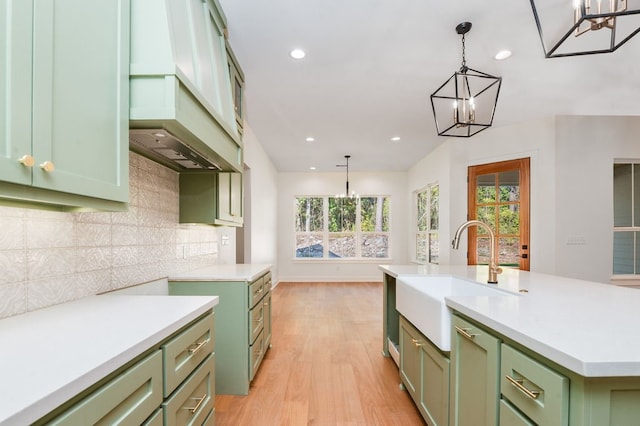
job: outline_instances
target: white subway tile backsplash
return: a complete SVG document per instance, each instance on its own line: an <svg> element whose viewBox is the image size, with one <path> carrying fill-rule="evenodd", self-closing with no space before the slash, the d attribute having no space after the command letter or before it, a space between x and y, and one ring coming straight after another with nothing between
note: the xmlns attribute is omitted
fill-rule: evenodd
<svg viewBox="0 0 640 426"><path fill-rule="evenodd" d="M218 262L217 248L217 227L178 224L179 211L178 174L173 171L136 154L130 152L130 204L127 212L89 212L67 213L9 207L0 207L0 318L10 316L83 297L162 278L172 274Z"/></svg>

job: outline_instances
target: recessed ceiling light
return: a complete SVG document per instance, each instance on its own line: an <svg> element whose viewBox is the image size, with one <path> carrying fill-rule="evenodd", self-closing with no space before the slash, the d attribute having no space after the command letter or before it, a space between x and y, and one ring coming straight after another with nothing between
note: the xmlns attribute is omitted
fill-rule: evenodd
<svg viewBox="0 0 640 426"><path fill-rule="evenodd" d="M400 140L401 138L399 136L395 136L391 138L392 139L390 140L395 142Z"/></svg>
<svg viewBox="0 0 640 426"><path fill-rule="evenodd" d="M310 170L316 170L316 167L312 166L311 165Z"/></svg>
<svg viewBox="0 0 640 426"><path fill-rule="evenodd" d="M306 56L306 52L304 50L300 49L294 49L290 52L290 56L295 59L302 59Z"/></svg>
<svg viewBox="0 0 640 426"><path fill-rule="evenodd" d="M311 137L307 137L305 140L308 142L312 142L315 141L315 138Z"/></svg>
<svg viewBox="0 0 640 426"><path fill-rule="evenodd" d="M497 60L503 60L508 58L511 57L512 53L510 50L501 50L496 54L494 58Z"/></svg>

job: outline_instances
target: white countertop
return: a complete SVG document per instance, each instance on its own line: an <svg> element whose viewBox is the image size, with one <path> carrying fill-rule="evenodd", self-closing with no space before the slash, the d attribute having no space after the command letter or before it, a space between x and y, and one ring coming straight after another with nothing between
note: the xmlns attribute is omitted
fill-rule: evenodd
<svg viewBox="0 0 640 426"><path fill-rule="evenodd" d="M219 265L213 265L188 271L183 273L180 273L169 276L169 281L252 281L258 278L262 275L270 270L271 265L267 264L221 264Z"/></svg>
<svg viewBox="0 0 640 426"><path fill-rule="evenodd" d="M69 399L160 342L182 327L214 307L218 302L218 296L140 296L104 295L93 296L0 320L0 425L18 425L29 424L50 412Z"/></svg>
<svg viewBox="0 0 640 426"><path fill-rule="evenodd" d="M637 330L640 319L640 290L511 269L506 269L498 277L498 285L484 284L492 288L496 287L514 293L513 295L479 296L458 296L445 298L447 306L479 322L568 369L584 377L612 377L631 376L640 377L640 341ZM427 267L419 265L382 265L379 269L395 277L423 275L448 275L485 284L487 277L487 267L431 265Z"/></svg>

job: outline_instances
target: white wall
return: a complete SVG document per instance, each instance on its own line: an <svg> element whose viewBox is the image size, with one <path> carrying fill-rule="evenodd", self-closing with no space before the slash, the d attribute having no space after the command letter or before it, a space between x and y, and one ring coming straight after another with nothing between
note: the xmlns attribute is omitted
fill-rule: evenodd
<svg viewBox="0 0 640 426"><path fill-rule="evenodd" d="M278 227L279 231L278 262L281 281L381 281L381 274L376 265L382 263L408 263L407 212L410 200L406 193L407 173L349 173L350 188L361 195L387 195L391 197L390 214L391 235L390 240L392 261L361 261L357 262L332 260L294 260L295 248L294 223L294 201L296 196L313 195L325 196L344 192L346 175L343 171L334 173L279 173L278 178Z"/></svg>
<svg viewBox="0 0 640 426"><path fill-rule="evenodd" d="M250 180L244 184L249 188L249 199L245 205L245 263L262 264L272 264L272 279L275 284L279 281L278 260L278 241L280 237L278 230L278 172L250 127L245 122L243 139L244 145L244 161L249 170L244 177Z"/></svg>
<svg viewBox="0 0 640 426"><path fill-rule="evenodd" d="M436 181L440 184L440 210L441 220L440 251L441 263L466 264L466 238L462 240L459 250L451 250L449 243L457 227L466 220L467 206L467 188L466 175L468 166L525 157L531 157L531 235L530 248L531 270L582 279L609 282L611 274L613 178L612 166L614 158L640 159L640 117L595 117L561 116L522 124L489 129L471 138L446 139L443 144L409 170L408 193ZM584 237L586 245L566 244L569 237Z"/></svg>

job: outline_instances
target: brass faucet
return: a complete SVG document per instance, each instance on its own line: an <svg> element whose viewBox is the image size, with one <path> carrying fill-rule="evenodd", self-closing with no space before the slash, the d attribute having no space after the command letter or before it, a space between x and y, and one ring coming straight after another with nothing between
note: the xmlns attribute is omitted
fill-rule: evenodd
<svg viewBox="0 0 640 426"><path fill-rule="evenodd" d="M460 226L455 233L454 239L452 241L452 248L458 250L461 233L467 228L471 226L476 226L481 227L488 232L490 239L490 249L489 270L487 283L492 284L498 284L497 275L501 273L502 269L497 264L497 255L495 245L495 235L491 228L484 222L477 220L470 220L460 225Z"/></svg>

